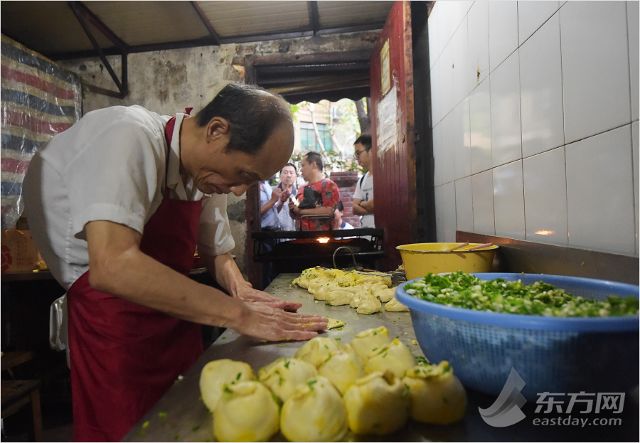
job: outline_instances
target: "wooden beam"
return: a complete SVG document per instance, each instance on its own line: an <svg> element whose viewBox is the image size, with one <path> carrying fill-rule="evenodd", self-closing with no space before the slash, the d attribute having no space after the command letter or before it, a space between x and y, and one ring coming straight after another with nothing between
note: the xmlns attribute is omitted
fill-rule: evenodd
<svg viewBox="0 0 640 443"><path fill-rule="evenodd" d="M123 52L127 52L128 45L121 39L84 4L79 1L73 1L72 3L74 4L77 11L95 27L118 48Z"/></svg>
<svg viewBox="0 0 640 443"><path fill-rule="evenodd" d="M120 54L122 58L121 73L122 80L118 79L113 68L93 34L85 21L85 16L82 11L82 8L78 2L69 1L68 4L84 31L115 84L116 84L118 91L112 91L84 83L87 87L91 89L95 92L119 98L123 98L128 94L127 75L127 55L124 51Z"/></svg>
<svg viewBox="0 0 640 443"><path fill-rule="evenodd" d="M319 15L317 1L307 1L308 8L309 22L314 35L318 32L320 24L319 23Z"/></svg>
<svg viewBox="0 0 640 443"><path fill-rule="evenodd" d="M203 24L206 28L209 34L214 45L220 45L220 38L218 34L213 27L213 26L206 15L202 9L196 1L190 1L193 8Z"/></svg>
<svg viewBox="0 0 640 443"><path fill-rule="evenodd" d="M191 48L196 47L217 45L211 36L208 36L203 38L164 43L137 45L127 47L127 53L135 53L174 49ZM299 38L312 36L313 31L305 29L282 33L274 33L250 35L242 36L220 37L220 44L241 43L261 41ZM63 60L87 58L91 58L99 56L98 51L84 50L82 51L74 51L54 53L45 53L46 56L54 60ZM374 24L361 25L349 27L322 29L318 31L317 35L327 35L337 33L358 32L370 30L381 29L382 25L380 23ZM104 48L102 51L104 55L119 55L123 52L117 48Z"/></svg>

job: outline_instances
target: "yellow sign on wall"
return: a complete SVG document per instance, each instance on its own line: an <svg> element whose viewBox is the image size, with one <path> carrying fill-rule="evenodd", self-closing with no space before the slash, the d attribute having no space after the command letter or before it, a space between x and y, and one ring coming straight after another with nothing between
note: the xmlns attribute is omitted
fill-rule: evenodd
<svg viewBox="0 0 640 443"><path fill-rule="evenodd" d="M381 78L381 96L383 96L389 91L391 83L390 67L389 52L389 40L387 39L384 44L380 52Z"/></svg>

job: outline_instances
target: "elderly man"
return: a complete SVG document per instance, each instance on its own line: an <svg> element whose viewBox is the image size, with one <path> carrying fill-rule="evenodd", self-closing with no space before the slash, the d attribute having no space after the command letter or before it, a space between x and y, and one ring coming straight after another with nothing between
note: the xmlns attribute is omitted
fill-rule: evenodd
<svg viewBox="0 0 640 443"><path fill-rule="evenodd" d="M305 340L313 337L326 326L326 319L287 312L299 308L250 287L228 253L233 246L226 214L226 193L242 194L249 185L270 176L285 164L293 149L293 128L288 105L282 99L257 88L228 84L195 118L181 113L171 117L159 115L138 106L116 106L88 113L72 127L52 139L48 146L33 158L24 183L26 210L35 240L57 281L67 289L69 320L69 343L75 440L120 440L171 385L176 377L192 365L203 350L199 324L233 328L243 334L267 340ZM196 245L218 283L231 297L212 287L197 283L188 277Z"/></svg>

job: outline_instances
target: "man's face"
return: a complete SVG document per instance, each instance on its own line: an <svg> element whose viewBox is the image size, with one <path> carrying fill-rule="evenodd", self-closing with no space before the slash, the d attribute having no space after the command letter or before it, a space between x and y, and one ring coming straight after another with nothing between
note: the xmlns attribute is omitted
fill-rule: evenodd
<svg viewBox="0 0 640 443"><path fill-rule="evenodd" d="M243 194L250 185L261 180L268 179L286 163L292 153L294 140L292 124L280 124L257 153L251 154L235 150L227 150L230 137L228 132L214 135L206 142L199 147L191 164L196 166L189 173L193 178L195 186L202 192L206 194L216 193L220 194L232 192L237 195Z"/></svg>
<svg viewBox="0 0 640 443"><path fill-rule="evenodd" d="M313 169L315 164L313 163L308 162L306 158L302 160L301 165L301 174L303 178L305 181L309 182L312 176Z"/></svg>
<svg viewBox="0 0 640 443"><path fill-rule="evenodd" d="M282 183L288 186L290 186L294 184L296 180L297 176L296 171L292 166L285 166L281 171L280 175L280 179Z"/></svg>
<svg viewBox="0 0 640 443"><path fill-rule="evenodd" d="M368 170L370 165L369 151L367 151L365 146L359 143L354 145L354 156L360 166Z"/></svg>

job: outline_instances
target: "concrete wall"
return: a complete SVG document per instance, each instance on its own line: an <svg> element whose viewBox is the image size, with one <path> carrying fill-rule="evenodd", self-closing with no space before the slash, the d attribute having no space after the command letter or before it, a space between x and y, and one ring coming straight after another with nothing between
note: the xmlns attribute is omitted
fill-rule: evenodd
<svg viewBox="0 0 640 443"><path fill-rule="evenodd" d="M129 94L124 100L96 94L84 87L83 112L115 105L141 105L153 111L164 114L172 114L182 110L186 106L194 106L194 113L207 104L224 85L231 81L244 82L244 58L251 55L289 54L296 55L346 51L370 50L377 39L377 31L345 34L239 44L232 44L131 54L128 57ZM117 90L104 66L98 58L60 62L62 66L78 74L84 82L105 88ZM238 198L230 194L228 208L231 227L237 245L233 253L237 256L240 267L244 270L244 245L246 237L245 208L245 197ZM120 74L121 60L119 56L108 58L116 73Z"/></svg>

